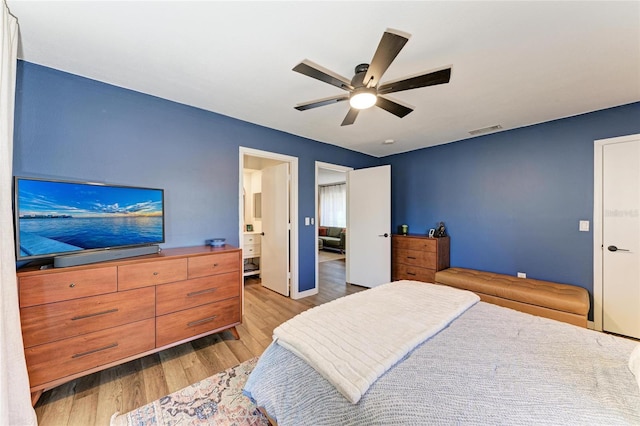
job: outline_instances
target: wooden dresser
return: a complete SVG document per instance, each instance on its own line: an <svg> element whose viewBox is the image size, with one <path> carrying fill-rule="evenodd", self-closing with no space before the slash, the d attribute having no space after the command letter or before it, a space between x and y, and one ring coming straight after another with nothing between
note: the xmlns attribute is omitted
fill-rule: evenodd
<svg viewBox="0 0 640 426"><path fill-rule="evenodd" d="M229 329L235 338L239 338L235 326L241 324L242 296L242 254L240 249L229 246L217 248L203 246L167 249L157 254L75 267L42 270L28 267L17 272L22 331L33 404L43 391L79 377L110 367L210 334Z"/></svg>
<svg viewBox="0 0 640 426"><path fill-rule="evenodd" d="M450 241L449 237L436 238L430 238L426 236L409 234L411 235L392 235L392 280L412 280L435 283L435 272L449 267L450 259Z"/></svg>

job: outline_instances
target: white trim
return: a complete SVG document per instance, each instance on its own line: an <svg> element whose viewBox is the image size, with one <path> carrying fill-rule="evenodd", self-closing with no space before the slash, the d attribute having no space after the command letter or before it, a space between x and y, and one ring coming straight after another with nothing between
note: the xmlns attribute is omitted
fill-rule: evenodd
<svg viewBox="0 0 640 426"><path fill-rule="evenodd" d="M317 294L318 293L318 289L316 285L314 288L300 292L298 294L296 298L296 299L300 299L306 297L312 296Z"/></svg>
<svg viewBox="0 0 640 426"><path fill-rule="evenodd" d="M299 281L299 248L298 225L298 158L291 156L239 146L239 215L238 219L239 241L243 241L243 219L242 214L244 205L242 205L243 183L244 155L271 159L290 163L290 272L291 276L290 283L290 297L293 299L298 299L300 294L298 285Z"/></svg>
<svg viewBox="0 0 640 426"><path fill-rule="evenodd" d="M603 178L603 150L605 145L627 142L638 139L639 134L625 136L598 140L594 141L594 190L593 225L593 295L594 303L593 307L594 317L593 328L601 332L603 328L603 269L602 260L603 238L602 196Z"/></svg>
<svg viewBox="0 0 640 426"><path fill-rule="evenodd" d="M319 289L318 282L319 284L318 251L318 225L319 227L317 212L318 214L318 172L321 168L335 171L348 172L354 170L352 167L338 165L317 161L315 163L315 171L314 192L315 196L314 209L315 224L314 229L314 238L315 276L314 287L307 292L315 291L309 295L317 294ZM349 262L348 256L345 263ZM347 193L349 191L347 183Z"/></svg>

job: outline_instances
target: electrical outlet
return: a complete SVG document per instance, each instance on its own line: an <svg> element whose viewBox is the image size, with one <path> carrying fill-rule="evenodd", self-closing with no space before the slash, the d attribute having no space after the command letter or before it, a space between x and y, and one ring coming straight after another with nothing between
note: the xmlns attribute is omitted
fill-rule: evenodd
<svg viewBox="0 0 640 426"><path fill-rule="evenodd" d="M590 224L588 220L580 220L579 223L579 231L584 232L588 232L589 230L589 226Z"/></svg>
<svg viewBox="0 0 640 426"><path fill-rule="evenodd" d="M526 273L522 272L518 272L517 275L518 278L526 278Z"/></svg>

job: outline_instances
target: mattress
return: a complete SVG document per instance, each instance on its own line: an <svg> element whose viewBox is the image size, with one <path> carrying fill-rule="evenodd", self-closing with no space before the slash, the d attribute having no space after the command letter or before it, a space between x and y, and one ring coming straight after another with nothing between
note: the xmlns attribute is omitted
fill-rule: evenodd
<svg viewBox="0 0 640 426"><path fill-rule="evenodd" d="M640 424L640 389L628 366L629 358L637 342L485 303L480 301L455 320L446 328L413 350L374 383L356 405L352 404L302 359L275 343L264 352L243 391L281 425L364 425L491 424L528 425L535 424L591 425Z"/></svg>

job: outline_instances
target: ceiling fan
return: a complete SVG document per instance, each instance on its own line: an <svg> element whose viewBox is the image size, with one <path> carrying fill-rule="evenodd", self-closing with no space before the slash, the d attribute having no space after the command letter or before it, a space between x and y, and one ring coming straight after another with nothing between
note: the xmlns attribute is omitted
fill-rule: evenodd
<svg viewBox="0 0 640 426"><path fill-rule="evenodd" d="M398 102L382 96L391 93L423 87L448 83L451 75L451 67L439 70L380 84L380 79L409 39L410 34L388 28L384 33L370 64L361 64L355 67L355 74L351 81L344 77L306 59L294 67L293 71L309 76L347 91L349 93L298 104L295 109L302 111L343 101L349 100L350 108L341 125L343 126L353 124L360 110L368 108L375 105L401 118L413 111L413 109Z"/></svg>

